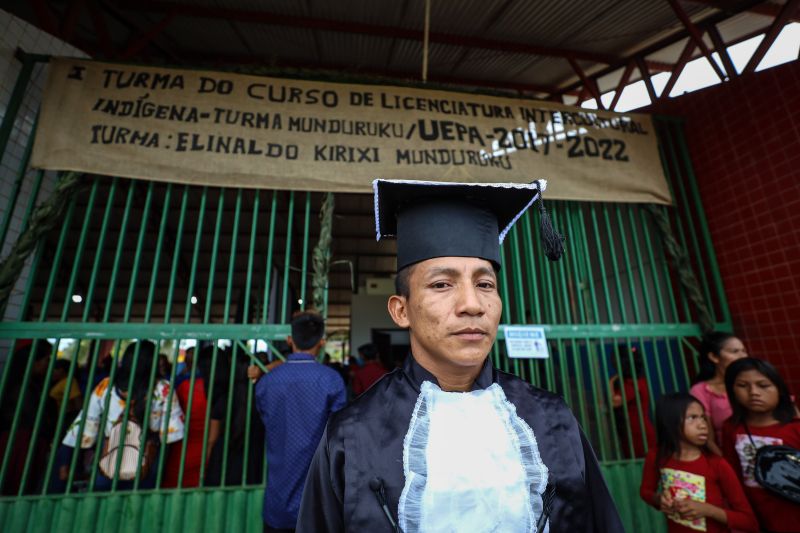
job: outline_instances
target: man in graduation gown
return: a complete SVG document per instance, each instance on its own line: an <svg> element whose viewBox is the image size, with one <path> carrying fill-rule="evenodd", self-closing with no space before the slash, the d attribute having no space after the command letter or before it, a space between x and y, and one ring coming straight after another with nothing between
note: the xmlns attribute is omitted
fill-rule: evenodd
<svg viewBox="0 0 800 533"><path fill-rule="evenodd" d="M500 243L515 221L540 195L544 184L516 185L462 184L376 180L375 184L377 237L397 236L398 244L397 294L389 298L388 310L396 324L410 331L411 351L403 367L387 375L341 411L332 415L311 465L302 500L297 527L298 532L429 532L460 531L537 532L615 532L624 530L591 447L563 399L493 367L488 356L497 333L502 307L495 274L500 267ZM551 259L560 255L561 238L549 226Z"/></svg>

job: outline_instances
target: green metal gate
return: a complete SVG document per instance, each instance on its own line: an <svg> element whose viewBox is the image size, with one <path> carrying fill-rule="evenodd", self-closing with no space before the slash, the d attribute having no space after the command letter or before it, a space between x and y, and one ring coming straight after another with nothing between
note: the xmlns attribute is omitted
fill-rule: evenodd
<svg viewBox="0 0 800 533"><path fill-rule="evenodd" d="M287 336L290 313L313 299L324 309L324 291L312 296L310 259L318 236L325 233L317 216L326 198L321 194L184 186L64 173L60 180L80 180L67 202L51 202L61 215L56 230L37 240L21 288L23 298L20 319L0 323L5 359L0 377L0 412L4 413L4 443L0 451L0 522L6 531L83 530L92 527L114 530L152 530L174 528L260 531L260 509L267 467L261 451L251 449L253 385L243 398L235 397L238 361L267 364L255 354L270 344L270 358L280 353L273 344ZM651 400L667 390L686 390L697 365L695 348L703 326L730 329L730 317L679 121L660 117L657 122L664 166L675 198L675 208L649 205L549 202L555 225L567 236L564 260L549 264L538 251L538 212L527 213L506 239L500 286L504 304L503 324L544 324L552 357L545 360L510 360L499 342L491 352L495 365L565 397L594 446L629 531L654 531L664 520L637 497L642 461L634 448L635 434L643 435L652 410L639 396L627 399L624 386L615 410L614 374L645 378ZM88 467L77 452L69 456L63 493L54 493L49 481L58 473L58 444L69 423L67 409L72 383L82 374L88 383L81 404L85 412L99 361L108 353L114 362L133 339L151 339L171 362L168 406L174 395L178 354L189 341L213 346L203 440L203 456L209 448L210 411L215 395L222 397L228 420L236 402L247 402L244 461L238 483L226 483L227 458L223 460L221 484L209 488L202 470L198 488L163 489L163 468L168 453L159 454L156 487L142 491L138 473L132 491L93 492L102 438L97 440ZM2 213L2 245L12 214L21 217L23 229L32 223L43 173L29 172L25 161L16 183L32 180L32 197L18 203L16 191ZM65 389L53 417L47 388L56 369L56 352L70 344ZM230 426L219 436L226 453L232 439ZM157 357L149 370L150 390L158 378ZM259 478L246 475L252 461L258 461ZM181 477L186 456L185 439L180 445ZM195 357L190 380L192 391L197 380ZM635 349L642 359L640 368L629 354ZM22 339L33 339L24 352L19 350ZM323 237L319 254L330 254ZM32 356L44 348L41 360ZM115 364L108 381L113 384Z"/></svg>

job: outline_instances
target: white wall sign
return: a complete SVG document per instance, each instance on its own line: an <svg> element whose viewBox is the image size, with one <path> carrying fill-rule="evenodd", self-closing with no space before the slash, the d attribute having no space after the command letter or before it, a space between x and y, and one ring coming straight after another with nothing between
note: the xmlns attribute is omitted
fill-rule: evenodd
<svg viewBox="0 0 800 533"><path fill-rule="evenodd" d="M544 359L549 358L549 353L543 326L504 326L504 335L508 357L513 358L531 358Z"/></svg>

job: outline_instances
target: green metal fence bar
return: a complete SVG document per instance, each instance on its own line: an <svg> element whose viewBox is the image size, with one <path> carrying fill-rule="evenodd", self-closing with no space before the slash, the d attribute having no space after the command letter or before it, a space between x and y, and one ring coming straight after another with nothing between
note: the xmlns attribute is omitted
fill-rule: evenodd
<svg viewBox="0 0 800 533"><path fill-rule="evenodd" d="M45 404L49 391L48 387L44 386L40 394L29 445L27 453L25 457L22 478L21 478L18 496L22 496L25 492L30 472L31 463L34 455L38 436L41 427ZM51 349L49 357L49 362L45 375L44 384L51 382L52 374L57 353L58 345L58 340ZM14 442L9 438L9 444Z"/></svg>
<svg viewBox="0 0 800 533"><path fill-rule="evenodd" d="M197 373L197 365L200 355L200 346L196 343L192 361L192 366L190 372L190 387L187 404L184 427L184 438L181 444L181 452L177 484L178 489L183 488L184 484L185 467L187 450L188 450L189 432L191 424L191 414L193 410L194 398L194 392L196 387ZM201 454L201 472L200 477L202 480L202 474L206 460L206 454ZM164 422L164 433L167 434L169 422L168 417ZM207 416L203 428L207 428L210 423ZM206 430L204 429L204 437Z"/></svg>
<svg viewBox="0 0 800 533"><path fill-rule="evenodd" d="M653 307L650 303L654 299L650 293L649 285L646 274L642 252L642 248L639 237L639 233L636 228L634 213L635 209L630 206L625 206L624 211L627 215L627 220L636 260L636 264L639 274L640 286L642 290L642 301L644 309L648 322L655 322ZM647 229L645 226L642 231L647 233ZM636 308L638 312L638 303Z"/></svg>
<svg viewBox="0 0 800 533"><path fill-rule="evenodd" d="M675 188L672 183L678 178L673 177L664 148L663 143L659 143L658 147L663 169L666 177L671 196L675 202L679 201L675 193ZM681 283L677 283L677 293L681 300L682 306L686 321L692 321L692 315L685 289ZM676 240L679 241L684 250L688 250L686 243L682 222L680 217L675 217L675 223L677 227L677 236ZM665 260L664 266L667 278L669 275L667 261ZM662 250L662 254L666 257L666 250Z"/></svg>
<svg viewBox="0 0 800 533"><path fill-rule="evenodd" d="M634 398L636 406L636 413L637 421L645 452L647 452L648 442L647 444L645 425L645 411L644 413L641 394L639 390L638 383L639 376L636 370L633 353L633 347L629 337L626 345L629 356L629 368L633 381ZM647 386L649 388L649 374L647 370L647 359L643 357L644 370ZM652 398L652 388L649 392L649 397ZM631 458L636 457L636 453L632 453ZM624 384L620 381L620 385L624 388ZM641 347L641 337L639 344ZM624 377L620 374L620 378Z"/></svg>
<svg viewBox="0 0 800 533"><path fill-rule="evenodd" d="M573 311L569 291L570 273L567 269L566 265L567 261L558 261L555 265L555 276L557 281L557 285L560 289L563 312L563 316L560 322L573 323ZM551 217L557 228L563 226L561 213L554 210Z"/></svg>
<svg viewBox="0 0 800 533"><path fill-rule="evenodd" d="M130 181L121 223L119 236L115 253L103 315L103 322L107 322L110 317L121 255L123 249L133 198L135 182ZM76 446L73 450L71 457L66 489L67 494L71 493L79 456L82 448L82 438L86 422L86 415L93 391L94 378L101 343L97 339L93 356L93 365L90 371L81 413L76 440ZM102 241L104 241L108 226L110 213L112 212L114 195L118 181L115 176L112 183L101 230ZM105 427L106 413L110 400L110 394L104 403L104 412L98 432L98 441L105 433ZM102 245L98 242L93 269L93 277L97 273L102 255ZM94 486L97 462L95 460L90 479L90 488ZM109 383L113 382L116 371L116 365L113 365L109 377ZM84 310L84 323L88 318L90 300ZM98 443L95 450L96 453L100 448ZM118 343L116 352L118 355L119 347ZM96 286L92 282L92 287Z"/></svg>
<svg viewBox="0 0 800 533"><path fill-rule="evenodd" d="M668 271L666 267L666 258L662 255L659 262L656 258L652 244L650 220L645 209L639 209L639 215L640 223L644 229L643 232L647 254L651 268L651 274L655 288L656 300L660 316L660 322L668 322L677 320L678 314L676 301ZM669 299L671 316L669 315L665 304L665 298L662 294L660 278L663 273L664 277L665 293ZM661 263L662 269L658 269L658 263Z"/></svg>
<svg viewBox="0 0 800 533"><path fill-rule="evenodd" d="M280 314L282 323L287 323L287 304L291 258L292 232L293 228L294 208L294 191L290 191L289 196L289 201L287 217L287 230L284 267L281 300L281 310Z"/></svg>
<svg viewBox="0 0 800 533"><path fill-rule="evenodd" d="M615 322L611 304L611 298L607 280L607 276L602 248L600 248L602 242L599 233L599 227L597 219L596 205L591 203L590 208L592 227L595 240L598 247L598 263L600 267L604 299L606 303L606 310L608 318L606 322Z"/></svg>
<svg viewBox="0 0 800 533"><path fill-rule="evenodd" d="M223 448L222 467L220 481L220 485L226 485L227 466L231 428L231 418L233 403L233 395L236 376L237 363L236 359L238 346L234 342L231 352L231 360L229 374L228 391ZM238 188L236 199L230 255L223 322L227 324L229 320L229 315L230 303L233 281L233 277L236 254L242 195L242 190Z"/></svg>
<svg viewBox="0 0 800 533"><path fill-rule="evenodd" d="M108 191L106 205L102 218L99 236L95 248L95 256L90 276L86 295L83 300L84 310L82 318L82 322L87 322L89 318L92 305L97 284L97 279L101 261L103 257L103 251L107 236L110 219L113 209L113 204L118 183L118 179L115 176L112 180Z"/></svg>
<svg viewBox="0 0 800 533"><path fill-rule="evenodd" d="M277 208L277 191L273 191L270 212L269 226L267 244L267 252L265 272L264 290L262 302L262 309L261 324L267 324L269 304L269 294L271 286L271 276L273 268L272 262L273 256L273 249Z"/></svg>
<svg viewBox="0 0 800 533"><path fill-rule="evenodd" d="M524 218L520 227L523 234L523 251L520 252L518 229L514 228L509 236L512 240L511 253L511 259L514 277L515 299L517 307L518 322L522 324L535 323L533 317L534 317L533 308L536 305L531 296L526 303L525 278L525 274L522 268L522 253L530 253L530 242L526 241L525 230L530 234L530 229L527 218ZM528 374L528 380L535 385L539 386L541 382L541 378L539 374L539 367L535 365L533 361L528 360L526 365ZM529 276L527 285L529 288L536 285L536 278L533 276ZM529 305L531 309L530 314L526 313Z"/></svg>
<svg viewBox="0 0 800 533"><path fill-rule="evenodd" d="M623 294L621 281L619 273L619 265L617 260L617 256L615 242L611 228L611 224L607 204L603 204L602 208L606 231L607 241L609 244L609 252L611 260L611 264L615 282L615 290L619 307L620 321L624 323L628 323L625 301Z"/></svg>
<svg viewBox="0 0 800 533"><path fill-rule="evenodd" d="M132 402L126 399L121 421L120 430L120 438L119 442L126 443L128 423L130 419L130 410L132 406ZM111 491L114 492L118 489L119 479L119 474L124 454L117 453L113 477L111 481ZM137 342L134 347L132 369L138 368L139 358L141 351L141 343ZM133 389L134 382L136 377L136 371L131 371L128 381L126 390L129 394ZM98 433L98 442L103 442L102 433ZM111 394L111 390L109 387L109 398ZM148 393L148 402L151 396ZM127 356L123 353L123 359ZM148 422L142 421L146 424Z"/></svg>
<svg viewBox="0 0 800 533"><path fill-rule="evenodd" d="M619 351L619 343L615 343L612 352L614 358L614 362L618 377L617 384L619 385L621 398L622 401L621 406L623 411L624 419L627 421L631 419L628 407L628 399L624 384L624 379L622 373L623 368ZM633 444L633 438L632 431L629 424L625 423L625 434L627 438L627 447L631 457L635 457L635 452ZM634 381L634 392L636 389Z"/></svg>
<svg viewBox="0 0 800 533"><path fill-rule="evenodd" d="M151 321L156 284L158 276L162 250L172 194L172 183L167 183L156 242L156 247L145 309L144 322L146 323ZM153 393L155 382L155 376L161 349L159 341L158 348L153 358L151 372L148 387L148 400L145 407L144 420L140 421L142 426L140 441L140 450L145 450L147 438L150 428L150 421ZM141 471L143 466L144 454L140 458L134 480L134 490L138 490L141 479ZM168 419L171 411L171 403L167 403L165 409L164 417ZM165 439L162 445L161 455L167 453L167 444ZM156 436L160 440L160 436L157 431ZM169 435L165 433L165 437Z"/></svg>
<svg viewBox="0 0 800 533"><path fill-rule="evenodd" d="M704 210L702 208L702 203L697 185L697 181L688 151L685 137L681 131L676 135L678 148L683 165L687 175L687 186L691 194L698 222L705 246L709 268L716 291L716 297L723 316L722 321L727 325L726 330L731 330L732 319L717 259Z"/></svg>
<svg viewBox="0 0 800 533"><path fill-rule="evenodd" d="M14 183L3 218L2 223L0 223L0 250L3 249L12 217L19 195L24 180L28 172L28 167L33 146L33 142L38 124L38 111L34 122L33 127L20 164L17 173L17 178ZM0 158L4 152L0 150Z"/></svg>
<svg viewBox="0 0 800 533"><path fill-rule="evenodd" d="M641 323L641 314L639 308L638 296L636 292L636 286L632 270L632 263L627 241L627 233L625 230L623 219L619 205L614 205L614 212L619 233L619 238L622 248L625 272L627 278L634 319L636 323ZM644 286L644 282L639 285Z"/></svg>
<svg viewBox="0 0 800 533"><path fill-rule="evenodd" d="M577 384L577 394L579 419L582 427L587 427L587 408L584 396L584 383L583 374L578 345L576 339L570 339L571 347L570 348L572 361L575 371L575 381Z"/></svg>
<svg viewBox="0 0 800 533"><path fill-rule="evenodd" d="M26 284L23 294L23 301L21 307L21 315L23 318L26 314L30 303L32 288L38 273L38 267L41 260L43 248L43 244L39 243L36 248L33 260L30 267ZM0 377L0 405L2 404L11 367L12 362L15 355L17 337L15 336L10 344L7 357L3 368L2 377ZM43 171L36 172L36 178L28 203L25 213L22 220L22 231L26 230L42 181ZM3 484L2 479L0 476L0 488ZM13 210L13 205L8 207Z"/></svg>
<svg viewBox="0 0 800 533"><path fill-rule="evenodd" d="M666 149L675 172L675 178L672 182L678 186L673 188L673 195L675 190L679 191L679 196L674 196L676 205L683 212L684 217L677 217L685 248L688 253L688 248L685 243L685 234L681 222L685 218L690 230L688 232L695 258L704 258L694 226L694 222L691 211L689 209L689 202L683 182L683 169L679 163L677 153L671 133L667 133L666 136L668 140ZM701 261L698 264L698 275L706 301L713 313L714 306L706 273ZM666 131L670 132L668 126Z"/></svg>
<svg viewBox="0 0 800 533"><path fill-rule="evenodd" d="M166 340L180 338L207 341L217 339L250 339L256 337L269 340L285 340L291 329L287 324L219 324L171 323L167 324L149 323L116 323L112 322L99 326L95 323L66 322L62 323L20 322L1 322L0 327L0 339L33 338L45 339L58 337L65 338L80 338L104 340L132 338L142 338ZM665 331L673 327L684 328L684 324L666 325ZM558 329L562 326L553 326ZM687 326L691 329L692 325Z"/></svg>
<svg viewBox="0 0 800 533"><path fill-rule="evenodd" d="M70 278L60 319L63 323L68 318L69 307L79 271L88 232L92 218L92 214L97 194L99 180L95 179L92 185L74 258ZM63 425L78 358L79 348L70 362L67 378L67 382L63 394L56 423L56 428L51 446L51 450L44 474L45 481L42 492L46 493L47 482L52 474L52 470L59 439ZM42 407L47 397L43 395L41 401ZM44 393L49 387L45 387ZM50 363L54 363L55 359Z"/></svg>
<svg viewBox="0 0 800 533"><path fill-rule="evenodd" d="M135 193L136 183L133 179L129 183L128 192L122 218L117 246L114 258L104 312L103 322L107 322L111 314L113 301L122 253L123 250ZM118 366L119 354L121 347L121 343L117 342L114 351L111 368L106 388L107 392L103 404L103 408L96 441L89 482L89 487L94 488L97 476L99 460L105 433L105 429L111 397L111 389L114 385ZM75 446L81 447L80 443L82 438L86 411L84 410ZM73 467L78 455L76 450L73 457Z"/></svg>
<svg viewBox="0 0 800 533"><path fill-rule="evenodd" d="M164 312L164 324L169 323L171 319L172 307L177 270L180 263L182 240L188 202L189 185L185 185L183 191L170 275L170 280ZM184 323L188 322L190 317L195 276L206 203L206 188L204 187L197 219L197 225L193 251L193 256L184 309ZM175 384L180 347L182 338L177 338L173 350L173 362L170 373L169 390L167 405L171 408L176 390ZM186 445L188 441L188 431L189 421L192 405L193 389L191 389L187 405L184 428L185 432L180 459L181 464L185 463ZM155 485L156 489L161 488L163 481L163 473L166 456L170 451L169 445L165 443L164 452L159 454L157 475ZM169 416L165 416L162 424L161 433L168 436ZM177 486L182 488L182 469L180 470Z"/></svg>
<svg viewBox="0 0 800 533"><path fill-rule="evenodd" d="M143 246L147 233L147 227L153 196L154 182L147 183L147 190L139 230L126 303L123 319L124 323L130 320L142 257ZM131 401L125 401L120 430L120 442L125 442L127 437L128 423L130 417ZM111 486L112 493L117 489L119 481L119 473L122 462L123 454L117 454L116 463L114 470L115 474ZM138 368L141 344L137 342L134 349L132 369ZM132 391L136 372L132 371L127 384L127 392ZM141 424L147 424L147 420L142 420ZM109 386L109 399L111 395L110 384ZM104 440L98 436L98 441Z"/></svg>
<svg viewBox="0 0 800 533"><path fill-rule="evenodd" d="M75 203L71 202L66 214L59 238L59 242L53 262L39 317L40 321L45 319L55 287L56 278L63 253L65 240L74 213ZM14 415L7 439L8 445L5 451L0 468L0 488L4 485L11 452L13 448L10 444L14 442L19 424L23 402L18 400ZM38 343L34 341L31 352L22 381L21 391L27 391L34 359ZM20 494L24 489L25 485L20 483ZM35 424L34 432L38 432L38 424ZM37 419L41 416L37 414Z"/></svg>
<svg viewBox="0 0 800 533"><path fill-rule="evenodd" d="M5 153L12 130L20 108L25 96L28 84L32 75L36 62L35 58L23 52L18 52L15 57L22 62L21 68L16 80L10 96L0 128L0 161Z"/></svg>
<svg viewBox="0 0 800 533"><path fill-rule="evenodd" d="M212 252L207 289L207 294L205 312L203 320L204 324L208 324L210 319L213 286L216 267L219 239L224 208L224 197L225 189L220 189L219 193L217 213L212 248ZM208 385L206 389L207 405L205 417L206 423L204 428L201 458L205 459L207 457L210 426L210 417L211 409L214 399L218 351L218 343L215 341L212 353L212 365L211 370L206 382ZM200 472L200 486L204 486L205 482L206 466L205 460L201 463ZM206 380L206 375L202 377Z"/></svg>
<svg viewBox="0 0 800 533"><path fill-rule="evenodd" d="M147 436L150 430L150 420L156 377L161 349L161 342L158 342L151 363L150 375L148 381L146 401L144 417L140 422L141 426L140 450L145 450ZM138 462L134 480L133 490L135 491L139 489L144 461L144 454L142 454ZM160 436L157 431L156 436L159 441L159 454L167 453L167 447L166 434L163 444L160 440ZM164 408L163 417L170 418L172 405L167 403ZM132 403L126 401L126 406L129 410L132 406L127 405ZM120 456L117 461L122 461Z"/></svg>
<svg viewBox="0 0 800 533"><path fill-rule="evenodd" d="M311 201L311 193L307 191L305 201L303 242L301 276L301 282L300 299L302 302L301 309L305 310L307 301L306 294L307 279L308 275L307 270L308 248Z"/></svg>
<svg viewBox="0 0 800 533"><path fill-rule="evenodd" d="M542 315L540 306L539 289L539 278L536 273L535 266L533 244L533 237L531 229L532 217L528 211L523 216L521 223L523 234L523 243L526 271L526 275L528 279L529 299L533 323L538 324L542 322Z"/></svg>
<svg viewBox="0 0 800 533"><path fill-rule="evenodd" d="M578 254L582 259L579 263L587 283L593 319L595 323L599 321L599 311L597 299L597 292L592 274L591 255L589 251L587 227L584 215L584 209L580 206L577 210L577 226L580 230L578 237L582 245L582 253ZM597 359L595 355L595 342L588 340L586 346L591 378L593 383L594 399L597 406L603 405L602 392L608 378L607 370L602 374L602 378L598 376ZM600 446L601 456L605 458L611 457L610 452L607 447L607 442L610 438L606 434L607 425L598 420L598 426L600 437ZM602 254L599 260L602 266ZM603 363L606 355L603 353ZM607 285L604 280L603 286Z"/></svg>
<svg viewBox="0 0 800 533"><path fill-rule="evenodd" d="M566 230L570 238L567 241L567 245L569 266L573 275L573 289L576 311L575 322L583 323L587 323L587 312L585 308L583 295L582 284L583 274L579 263L578 238L575 238L579 233L574 223L575 215L579 208L571 203L563 219L566 224Z"/></svg>
<svg viewBox="0 0 800 533"><path fill-rule="evenodd" d="M507 274L506 269L501 268L498 277L498 288L503 302L510 302L508 288ZM502 305L501 320L505 323L511 323L510 316L510 312L507 305ZM509 357L504 357L500 359L500 366L502 370L508 372L509 370ZM518 361L516 359L514 363L518 365Z"/></svg>
<svg viewBox="0 0 800 533"><path fill-rule="evenodd" d="M260 203L260 191L256 190L253 204L249 247L244 298L244 305L243 322L248 324L250 315L250 301L254 259L258 226L258 219ZM254 383L248 381L246 412L249 415L246 417L244 439L244 452L243 456L242 479L243 484L248 483L247 475L249 462L251 425L252 418L251 414L253 406ZM257 339L254 339L254 351L257 352Z"/></svg>

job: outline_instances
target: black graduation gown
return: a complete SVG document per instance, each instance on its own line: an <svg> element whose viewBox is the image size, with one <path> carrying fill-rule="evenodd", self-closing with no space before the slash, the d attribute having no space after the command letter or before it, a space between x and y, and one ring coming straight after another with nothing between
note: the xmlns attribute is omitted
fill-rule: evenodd
<svg viewBox="0 0 800 533"><path fill-rule="evenodd" d="M361 396L330 418L309 470L298 518L297 532L308 533L351 531L356 532L392 532L391 527L369 482L377 477L383 480L389 508L396 522L399 499L404 486L403 459L403 444L422 381L437 383L437 379L409 356L404 367L386 375ZM501 386L508 400L516 407L517 413L533 430L542 460L549 469L549 481L555 484L556 493L550 516L550 532L622 532L623 528L591 447L582 433L574 416L560 397L532 386L516 376L494 369L488 358L472 389L483 389L496 382Z"/></svg>

